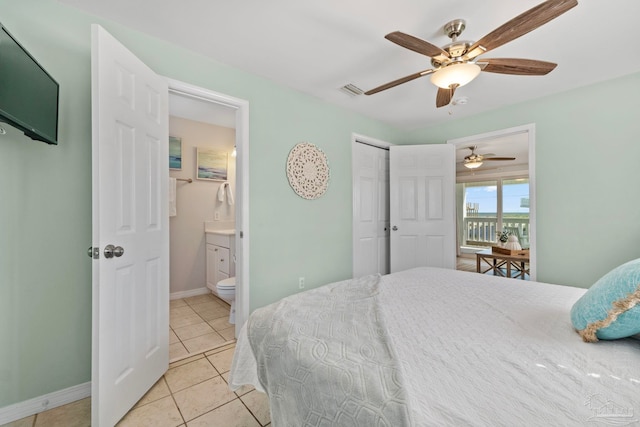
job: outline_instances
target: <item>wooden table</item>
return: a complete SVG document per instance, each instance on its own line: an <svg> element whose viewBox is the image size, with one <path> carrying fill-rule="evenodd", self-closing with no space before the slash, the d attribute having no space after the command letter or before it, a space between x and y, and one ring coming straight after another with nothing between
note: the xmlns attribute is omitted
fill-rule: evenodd
<svg viewBox="0 0 640 427"><path fill-rule="evenodd" d="M525 279L525 275L529 275L529 255L510 255L493 252L489 249L476 253L476 271L483 274L492 271L494 275L506 277Z"/></svg>

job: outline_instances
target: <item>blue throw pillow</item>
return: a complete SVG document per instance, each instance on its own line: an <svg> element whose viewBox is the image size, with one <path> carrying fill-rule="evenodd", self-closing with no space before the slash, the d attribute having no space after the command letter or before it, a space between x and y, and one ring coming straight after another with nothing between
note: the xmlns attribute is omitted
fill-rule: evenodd
<svg viewBox="0 0 640 427"><path fill-rule="evenodd" d="M609 340L627 337L640 333L640 258L619 266L602 277L574 304L571 310L571 319L574 327L585 342L595 342L599 339Z"/></svg>

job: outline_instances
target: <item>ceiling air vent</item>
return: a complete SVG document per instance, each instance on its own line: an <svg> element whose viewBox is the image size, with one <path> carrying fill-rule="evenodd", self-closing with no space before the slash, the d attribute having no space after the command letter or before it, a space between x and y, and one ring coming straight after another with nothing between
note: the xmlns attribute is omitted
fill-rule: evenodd
<svg viewBox="0 0 640 427"><path fill-rule="evenodd" d="M347 84L342 87L339 89L343 92L353 97L354 96L362 95L364 92L363 90L352 84Z"/></svg>

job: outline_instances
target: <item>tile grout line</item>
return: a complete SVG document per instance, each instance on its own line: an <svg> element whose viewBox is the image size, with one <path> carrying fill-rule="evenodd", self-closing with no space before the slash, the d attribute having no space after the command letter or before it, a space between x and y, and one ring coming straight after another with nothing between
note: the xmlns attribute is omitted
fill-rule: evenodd
<svg viewBox="0 0 640 427"><path fill-rule="evenodd" d="M186 306L192 310L193 314L197 315L202 321L201 323L205 323L217 334L219 338L224 340L224 342L217 346L197 352L190 352L186 344L185 343L176 332L174 328L170 325L170 328L184 349L188 354L181 356L177 359L169 362L173 363L204 352L213 350L219 347L235 342L236 339L228 340L203 317L195 309L194 311L192 304L187 300L191 298L201 298L197 300L193 299L192 300L193 305L207 304L211 303L217 307L228 308L228 304L221 300L218 301L217 297L207 294L199 296L179 299L186 304L180 307ZM208 301L202 302L203 296L208 296ZM211 321L226 317L227 316L222 316ZM190 326L189 324L184 326Z"/></svg>
<svg viewBox="0 0 640 427"><path fill-rule="evenodd" d="M185 388L179 390L173 391L166 379L166 374L163 374L162 379L166 386L175 405L178 410L183 421L182 424L186 425L188 423L233 401L237 399L241 401L246 408L246 406L237 393L233 392L235 397L231 400L211 409L208 411L201 414L194 418L187 421L187 420L179 406L177 400L176 402L175 394L188 389L189 388L205 382L217 377L220 377L223 382L228 385L230 384L225 379L220 371L206 355L204 352L200 353L203 357L211 366L217 374L215 376L193 384ZM142 407L161 400L163 398L159 398L139 406ZM174 369L183 366L201 359L199 358L186 364L171 369ZM254 418L256 417L247 406L247 408ZM261 426L262 424L258 421Z"/></svg>
<svg viewBox="0 0 640 427"><path fill-rule="evenodd" d="M235 340L228 340L220 334L218 330L212 327L207 320L202 317L200 313L194 310L191 304L185 300L184 302L203 322L211 327L212 331L216 333L221 339L226 340L221 344L212 348L202 350L196 353L190 353L172 363L201 355L212 367L217 374L226 385L229 385L223 376L223 374L213 363L209 358L207 353L213 355L229 349L231 347L223 349L231 344L235 344ZM165 375L163 375L163 379L166 383L172 399L178 410L185 426L190 422L225 405L230 403L237 399L245 406L253 418L257 421L259 425L262 425L256 418L254 414L246 406L237 393L233 392L234 398L188 421L186 419L176 400L174 392L166 381ZM186 349L184 342L171 326L172 330L178 339L182 346ZM183 366L201 359L199 356L198 359L185 363ZM210 378L193 385L200 384L211 379ZM216 306L224 307L213 300ZM177 392L187 389L185 389L175 391ZM223 318L224 316L219 317Z"/></svg>
<svg viewBox="0 0 640 427"><path fill-rule="evenodd" d="M174 394L170 387L168 387L173 400L180 413L186 427L187 423L195 420L232 402L235 400L239 400L244 405L238 394L234 392L235 398L209 410L188 421L186 419L182 413L178 404L175 399ZM178 390L177 392L185 390L196 385L212 379L218 377L220 377L225 384L229 385L222 375L222 374L209 358L203 353L204 359L210 364L218 375L212 377L193 385L181 390ZM253 417L256 418L251 411L247 408ZM261 425L259 421L257 422ZM193 362L188 362L191 363Z"/></svg>
<svg viewBox="0 0 640 427"><path fill-rule="evenodd" d="M238 399L242 404L249 412L259 425L262 427L263 425L261 422L253 412L242 399L239 395L238 398ZM254 391L256 391L255 389L243 395L244 396L245 396Z"/></svg>
<svg viewBox="0 0 640 427"><path fill-rule="evenodd" d="M164 380L168 390L169 390L170 394L175 406L177 409L182 419L182 425L186 426L187 422L183 413L175 398L174 394L166 380L165 375L167 374L163 375L163 380Z"/></svg>

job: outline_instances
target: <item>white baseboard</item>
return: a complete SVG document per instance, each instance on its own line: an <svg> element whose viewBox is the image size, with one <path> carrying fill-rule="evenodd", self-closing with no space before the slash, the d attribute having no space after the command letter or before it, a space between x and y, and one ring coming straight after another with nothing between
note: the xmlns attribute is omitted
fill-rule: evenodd
<svg viewBox="0 0 640 427"><path fill-rule="evenodd" d="M91 395L91 381L34 398L4 407L0 408L0 426L59 406L61 406L85 398Z"/></svg>
<svg viewBox="0 0 640 427"><path fill-rule="evenodd" d="M172 293L170 295L170 300L173 300L178 299L207 294L212 292L206 287L202 287L204 288L193 289L191 290Z"/></svg>

